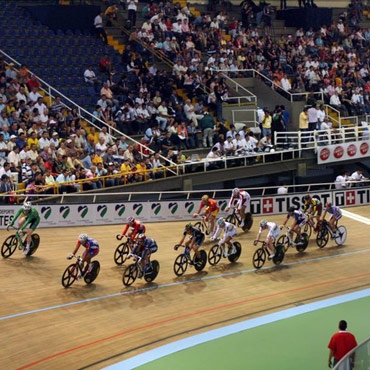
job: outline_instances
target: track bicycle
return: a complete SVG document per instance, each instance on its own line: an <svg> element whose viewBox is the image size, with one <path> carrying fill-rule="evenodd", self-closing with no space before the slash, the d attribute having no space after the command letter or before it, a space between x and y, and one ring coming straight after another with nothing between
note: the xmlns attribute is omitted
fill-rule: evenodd
<svg viewBox="0 0 370 370"><path fill-rule="evenodd" d="M303 232L307 234L309 239L311 238L312 232L314 229L314 223L313 216L309 214L306 214L307 220L307 221L303 228Z"/></svg>
<svg viewBox="0 0 370 370"><path fill-rule="evenodd" d="M76 262L69 265L64 272L61 281L63 286L66 288L70 287L75 281L79 279L79 277L83 277L86 284L90 284L96 279L99 274L100 270L100 263L96 260L92 261L93 266L90 272L88 274L88 265L85 269L85 274L82 268L83 264L81 256L73 257L76 258Z"/></svg>
<svg viewBox="0 0 370 370"><path fill-rule="evenodd" d="M7 258L11 256L16 251L17 247L21 250L25 248L27 242L22 240L22 239L26 233L13 226L11 227L15 229L15 233L7 237L3 243L1 247L1 254L3 258ZM40 243L40 236L34 232L31 236L31 243L30 248L25 257L28 257L34 254L38 248Z"/></svg>
<svg viewBox="0 0 370 370"><path fill-rule="evenodd" d="M305 251L308 245L309 239L308 234L304 232L301 235L299 239L298 234L293 242L293 237L291 231L289 227L286 227L287 231L285 235L281 235L277 240L277 244L282 244L284 247L285 252L287 251L289 247L295 247L299 253Z"/></svg>
<svg viewBox="0 0 370 370"><path fill-rule="evenodd" d="M207 222L206 220L206 216L201 216L201 221L196 222L193 226L206 235L210 235L214 232L211 229L210 219L211 215L208 220Z"/></svg>
<svg viewBox="0 0 370 370"><path fill-rule="evenodd" d="M347 232L346 227L342 225L338 226L337 227L337 231L333 232L328 221L324 220L320 220L319 225L318 232L316 238L316 244L317 244L319 248L324 248L327 244L330 238L331 239L335 241L335 242L338 246L343 245L345 241L347 236Z"/></svg>
<svg viewBox="0 0 370 370"><path fill-rule="evenodd" d="M193 257L191 257L190 252L190 247L187 245L176 245L175 250L183 246L185 251L177 256L174 262L174 273L178 276L182 276L186 271L189 264L194 266L194 267L198 272L203 270L207 262L207 254L205 250L199 250L200 256L199 259L195 253Z"/></svg>
<svg viewBox="0 0 370 370"><path fill-rule="evenodd" d="M130 258L131 257L135 258L135 262L127 266L123 272L122 281L125 286L130 286L135 282L138 277L141 278L143 277L146 282L150 282L154 281L158 274L160 269L159 262L156 260L150 261L150 255L149 258L148 267L143 269L141 263L142 257L135 254L130 254Z"/></svg>
<svg viewBox="0 0 370 370"><path fill-rule="evenodd" d="M127 240L124 242L118 245L114 253L114 261L117 265L121 265L124 264L128 257L132 249L133 244L130 240L130 236L126 236ZM118 241L121 241L123 237L124 236L119 234L115 236Z"/></svg>
<svg viewBox="0 0 370 370"><path fill-rule="evenodd" d="M249 212L247 212L245 216L244 222L244 226L242 227L243 231L249 231L251 228L253 224L253 215ZM237 213L236 209L237 208L233 207L233 211L232 214L231 214L226 217L226 221L231 223L239 227L240 223Z"/></svg>
<svg viewBox="0 0 370 370"><path fill-rule="evenodd" d="M269 251L267 250L267 246L265 241L257 241L263 245L254 252L252 261L253 265L256 269L259 269L263 267L269 254ZM283 244L277 242L275 247L275 241L274 243L275 251L275 255L272 259L272 262L276 265L280 265L284 259L285 255L285 249Z"/></svg>
<svg viewBox="0 0 370 370"><path fill-rule="evenodd" d="M208 260L209 264L213 266L219 263L222 257L226 258L232 263L236 262L239 258L241 254L241 245L239 242L235 241L233 242L232 243L233 247L231 248L225 244L223 245L222 246L220 242L212 247L209 251L208 256ZM229 248L228 249L227 257L225 257L224 250L225 252L225 248Z"/></svg>

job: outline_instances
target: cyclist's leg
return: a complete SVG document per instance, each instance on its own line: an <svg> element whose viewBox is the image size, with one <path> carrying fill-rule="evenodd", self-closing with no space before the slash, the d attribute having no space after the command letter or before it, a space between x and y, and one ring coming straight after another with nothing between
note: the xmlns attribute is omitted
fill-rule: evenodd
<svg viewBox="0 0 370 370"><path fill-rule="evenodd" d="M245 211L246 208L245 204L240 207L241 225L239 226L243 227L244 225L244 221L246 216Z"/></svg>
<svg viewBox="0 0 370 370"><path fill-rule="evenodd" d="M268 235L265 242L266 242L267 249L270 254L269 257L270 259L274 257L276 252L274 245L274 238L272 236Z"/></svg>

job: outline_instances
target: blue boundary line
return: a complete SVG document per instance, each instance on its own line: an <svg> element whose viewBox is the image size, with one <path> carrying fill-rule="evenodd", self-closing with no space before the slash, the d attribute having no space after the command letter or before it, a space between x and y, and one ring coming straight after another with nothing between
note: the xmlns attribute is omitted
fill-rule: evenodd
<svg viewBox="0 0 370 370"><path fill-rule="evenodd" d="M90 302L131 294L159 289L160 288L165 288L202 281L215 279L225 277L250 273L256 271L256 269L250 269L246 270L238 271L233 272L187 280L150 287L144 288L101 296L86 299L42 308L9 315L0 317L0 321L47 311ZM324 256L316 258L292 262L281 265L279 266L290 266L308 263L338 257L370 252L370 248L366 249L338 254L329 256ZM262 267L260 270L268 270L276 268L276 265Z"/></svg>
<svg viewBox="0 0 370 370"><path fill-rule="evenodd" d="M260 326L307 313L347 302L364 298L370 296L370 289L366 289L360 291L347 294L311 303L301 306L292 308L255 318L243 321L239 323L230 325L192 336L161 346L105 368L109 370L126 370L133 369L163 357L195 346L203 343L243 331Z"/></svg>

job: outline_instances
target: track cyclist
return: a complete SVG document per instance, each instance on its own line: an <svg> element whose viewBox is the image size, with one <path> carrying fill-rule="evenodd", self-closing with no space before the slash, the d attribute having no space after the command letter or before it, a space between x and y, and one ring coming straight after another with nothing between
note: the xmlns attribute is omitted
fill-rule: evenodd
<svg viewBox="0 0 370 370"><path fill-rule="evenodd" d="M255 239L254 244L256 247L260 239L262 233L266 228L268 231L267 236L265 241L266 245L267 248L270 254L268 259L272 259L275 255L275 250L274 243L277 239L279 236L281 231L281 227L277 224L273 222L268 222L265 220L261 220L259 226L259 231L256 240Z"/></svg>
<svg viewBox="0 0 370 370"><path fill-rule="evenodd" d="M78 278L82 278L86 273L90 273L93 267L93 263L91 261L92 258L96 256L99 252L99 245L97 241L93 238L89 238L87 234L80 234L75 248L72 254L68 255L67 258L69 260L73 258L76 254L81 245L86 249L83 253L80 267L82 272L83 271L82 275L79 275ZM87 264L85 271L83 269L85 261Z"/></svg>
<svg viewBox="0 0 370 370"><path fill-rule="evenodd" d="M337 206L333 206L331 202L327 202L326 205L325 211L324 211L322 219L324 220L327 213L331 214L331 216L329 220L329 225L334 234L337 230L337 221L342 217L342 213L341 209Z"/></svg>
<svg viewBox="0 0 370 370"><path fill-rule="evenodd" d="M203 195L201 199L200 207L199 208L196 214L195 212L193 216L195 219L195 217L204 216L207 223L210 219L210 235L214 233L215 229L215 218L216 218L219 211L219 206L218 208L217 200L209 198L209 196L207 195ZM205 206L205 208L202 214L200 214L201 210L204 208Z"/></svg>
<svg viewBox="0 0 370 370"><path fill-rule="evenodd" d="M289 233L292 234L292 231L293 232L297 233L299 240L301 236L301 228L305 225L307 220L305 215L301 210L297 210L293 207L289 207L287 217L283 224L284 227L288 221L292 216L293 220L293 224L291 225Z"/></svg>
<svg viewBox="0 0 370 370"><path fill-rule="evenodd" d="M26 236L26 246L24 249L23 254L26 255L29 251L32 240L31 236L38 226L40 221L40 217L38 211L34 208L32 206L30 202L25 201L22 206L12 220L7 226L7 230L14 225L15 221L20 217L18 224L20 231L25 230ZM19 248L21 249L24 245L20 245Z"/></svg>
<svg viewBox="0 0 370 370"><path fill-rule="evenodd" d="M304 198L304 207L303 212L307 213L309 217L316 218L316 223L314 227L314 231L317 232L318 226L323 209L323 206L321 202L318 198L312 197L310 195L306 195Z"/></svg>
<svg viewBox="0 0 370 370"><path fill-rule="evenodd" d="M228 250L230 250L230 254L235 254L236 250L232 242L233 237L237 234L237 231L236 226L231 223L225 221L224 217L220 217L217 221L217 228L214 234L211 238L211 240L216 240L219 236L221 233L223 229L224 232L223 237L220 242L220 244L223 248L224 252L224 257L228 257L229 253L228 254ZM226 243L229 248L225 248L225 243Z"/></svg>
<svg viewBox="0 0 370 370"><path fill-rule="evenodd" d="M142 274L145 274L145 273L149 266L149 261L151 254L155 253L158 249L158 248L157 244L155 240L149 237L146 237L145 234L138 234L136 244L132 251L132 254L141 256L141 268ZM142 277L142 275L141 276L138 277Z"/></svg>
<svg viewBox="0 0 370 370"><path fill-rule="evenodd" d="M130 226L132 229L132 231L128 234L128 238L129 236L131 242L135 240L136 235L141 234L145 234L146 229L145 228L145 224L140 221L135 219L135 218L131 216L129 217L128 217L126 226L124 230L121 235L122 237L125 236Z"/></svg>
<svg viewBox="0 0 370 370"><path fill-rule="evenodd" d="M189 236L189 239L184 243L191 249L189 250L193 249L196 255L200 260L201 256L198 249L202 244L204 242L205 236L200 230L196 228L190 223L186 225L184 230L182 239L174 249L177 250L178 246L182 245L187 235ZM188 262L192 265L193 265L193 261Z"/></svg>
<svg viewBox="0 0 370 370"><path fill-rule="evenodd" d="M226 206L225 212L228 212L230 208L234 205L234 201L237 200L236 209L238 215L240 216L239 221L239 227L243 227L244 226L244 222L246 215L246 208L248 205L251 199L249 193L245 191L239 190L238 188L234 188L232 192L232 196L227 207Z"/></svg>

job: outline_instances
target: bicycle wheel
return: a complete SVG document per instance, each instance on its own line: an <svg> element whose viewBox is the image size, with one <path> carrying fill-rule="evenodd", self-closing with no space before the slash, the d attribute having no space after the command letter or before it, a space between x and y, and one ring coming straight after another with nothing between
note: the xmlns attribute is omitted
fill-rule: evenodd
<svg viewBox="0 0 370 370"><path fill-rule="evenodd" d="M335 239L334 237L335 242L338 246L342 245L345 241L347 236L347 231L345 227L346 226L339 226L337 229Z"/></svg>
<svg viewBox="0 0 370 370"><path fill-rule="evenodd" d="M303 232L307 234L308 236L308 238L309 240L312 234L312 227L310 223L306 222L306 224L304 226Z"/></svg>
<svg viewBox="0 0 370 370"><path fill-rule="evenodd" d="M316 239L316 243L319 248L324 248L327 244L329 240L329 233L326 227L322 227L324 228L320 228L317 234Z"/></svg>
<svg viewBox="0 0 370 370"><path fill-rule="evenodd" d="M63 287L67 288L73 284L76 279L78 275L79 270L76 263L69 265L64 272L61 280Z"/></svg>
<svg viewBox="0 0 370 370"><path fill-rule="evenodd" d="M253 265L256 269L260 269L264 264L266 260L266 253L264 249L262 248L258 248L253 255L253 261L252 259Z"/></svg>
<svg viewBox="0 0 370 370"><path fill-rule="evenodd" d="M236 217L235 214L232 214L226 217L226 222L227 222L234 224L236 226L238 226L238 222Z"/></svg>
<svg viewBox="0 0 370 370"><path fill-rule="evenodd" d="M277 245L280 244L284 246L285 253L287 251L290 245L289 242L289 237L288 239L287 235L283 235L279 237L276 243Z"/></svg>
<svg viewBox="0 0 370 370"><path fill-rule="evenodd" d="M85 283L87 284L91 284L97 277L100 271L100 263L97 261L93 261L93 267L90 273L85 275L84 278Z"/></svg>
<svg viewBox="0 0 370 370"><path fill-rule="evenodd" d="M159 263L157 260L153 260L152 262L151 260L151 265L150 269L144 276L144 278L146 282L150 282L154 281L157 276L159 272Z"/></svg>
<svg viewBox="0 0 370 370"><path fill-rule="evenodd" d="M207 262L207 255L204 249L199 251L200 255L200 258L198 258L195 254L193 260L195 269L198 271L198 272L203 270Z"/></svg>
<svg viewBox="0 0 370 370"><path fill-rule="evenodd" d="M18 245L18 240L15 235L11 235L7 238L6 238L2 245L1 250L1 254L3 258L7 258L11 256L15 251Z"/></svg>
<svg viewBox="0 0 370 370"><path fill-rule="evenodd" d="M285 255L285 249L284 245L280 244L277 244L276 249L276 253L272 260L275 265L279 265L283 262Z"/></svg>
<svg viewBox="0 0 370 370"><path fill-rule="evenodd" d="M249 212L247 212L245 217L243 229L244 231L248 231L252 228L253 224L253 217L251 213Z"/></svg>
<svg viewBox="0 0 370 370"><path fill-rule="evenodd" d="M236 262L239 258L241 254L241 244L238 242L234 242L233 244L235 249L235 253L232 254L228 256L229 261L232 263Z"/></svg>
<svg viewBox="0 0 370 370"><path fill-rule="evenodd" d="M199 221L194 224L194 228L195 228L204 233L204 226L203 222Z"/></svg>
<svg viewBox="0 0 370 370"><path fill-rule="evenodd" d="M307 246L308 246L309 238L307 233L302 233L301 236L300 240L298 240L298 235L295 241L296 245L296 248L298 252L302 252L306 250Z"/></svg>
<svg viewBox="0 0 370 370"><path fill-rule="evenodd" d="M32 237L32 243L30 247L30 249L26 256L30 256L34 254L38 248L40 243L40 238L38 234L32 234L31 239Z"/></svg>
<svg viewBox="0 0 370 370"><path fill-rule="evenodd" d="M129 286L133 284L135 281L137 277L138 273L138 268L136 263L134 263L127 266L123 273L122 281L125 286Z"/></svg>
<svg viewBox="0 0 370 370"><path fill-rule="evenodd" d="M209 264L213 266L219 263L220 260L222 255L222 248L217 244L216 243L210 250L208 254L208 260Z"/></svg>
<svg viewBox="0 0 370 370"><path fill-rule="evenodd" d="M114 255L114 260L117 265L123 265L126 260L130 252L129 247L127 242L123 243L121 243L116 249Z"/></svg>
<svg viewBox="0 0 370 370"><path fill-rule="evenodd" d="M188 265L188 257L185 255L183 254L179 254L175 260L174 265L174 272L176 275L177 276L181 276L186 272Z"/></svg>

